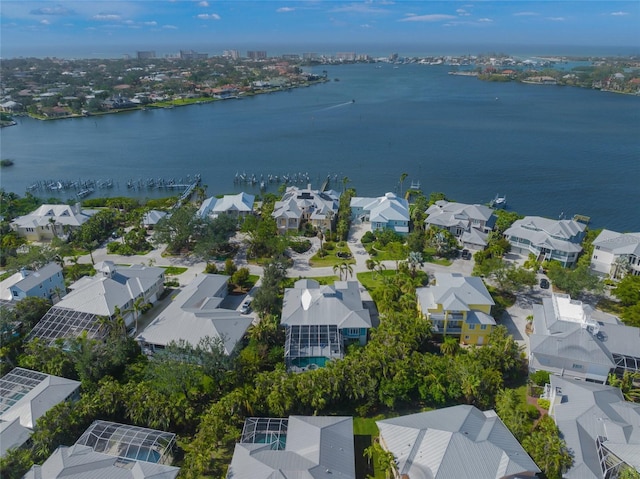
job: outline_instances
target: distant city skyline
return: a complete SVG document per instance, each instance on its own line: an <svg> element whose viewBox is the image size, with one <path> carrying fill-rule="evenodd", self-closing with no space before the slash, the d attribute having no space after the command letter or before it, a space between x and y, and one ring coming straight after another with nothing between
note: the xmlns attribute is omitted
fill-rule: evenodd
<svg viewBox="0 0 640 479"><path fill-rule="evenodd" d="M479 53L475 46L500 48L508 53L519 47L550 49L593 47L615 52L618 46L621 54L640 53L640 1L483 1L479 2L387 0L348 1L326 0L281 1L277 0L245 1L191 0L85 1L46 0L37 1L4 0L0 4L0 55L4 58L24 56L93 57L120 57L124 54L134 55L136 51L154 50L160 57L186 48L218 55L224 50L234 49L244 56L247 50L266 50L269 55L285 53L354 51L386 54L403 48L412 50L399 53Z"/></svg>

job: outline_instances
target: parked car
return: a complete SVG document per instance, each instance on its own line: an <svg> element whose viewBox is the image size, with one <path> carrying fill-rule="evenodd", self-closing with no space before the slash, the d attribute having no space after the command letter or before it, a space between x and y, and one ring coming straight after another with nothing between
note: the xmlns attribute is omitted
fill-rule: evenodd
<svg viewBox="0 0 640 479"><path fill-rule="evenodd" d="M243 314L248 314L251 310L251 299L246 299L242 304L240 311Z"/></svg>
<svg viewBox="0 0 640 479"><path fill-rule="evenodd" d="M462 258L466 260L470 260L472 255L471 254L468 249L463 249L461 254Z"/></svg>
<svg viewBox="0 0 640 479"><path fill-rule="evenodd" d="M550 284L548 280L544 278L543 277L540 281L540 288L544 289L548 289L550 286Z"/></svg>

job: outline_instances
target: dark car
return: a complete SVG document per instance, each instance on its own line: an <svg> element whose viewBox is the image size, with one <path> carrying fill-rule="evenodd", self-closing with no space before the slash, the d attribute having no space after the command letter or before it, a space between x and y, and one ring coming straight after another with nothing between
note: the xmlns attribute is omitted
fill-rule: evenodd
<svg viewBox="0 0 640 479"><path fill-rule="evenodd" d="M472 254L468 251L470 250L465 249L463 251L462 249L461 257L466 260L470 260L472 256Z"/></svg>
<svg viewBox="0 0 640 479"><path fill-rule="evenodd" d="M550 285L549 281L547 279L543 278L540 281L540 288L544 289L548 289Z"/></svg>

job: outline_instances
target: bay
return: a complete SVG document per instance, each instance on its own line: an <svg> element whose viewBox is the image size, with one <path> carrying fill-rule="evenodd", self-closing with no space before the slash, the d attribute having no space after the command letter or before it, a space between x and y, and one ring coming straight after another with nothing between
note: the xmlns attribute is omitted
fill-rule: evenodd
<svg viewBox="0 0 640 479"><path fill-rule="evenodd" d="M144 198L166 195L166 191L126 188L127 181L161 177L186 180L187 175L201 174L209 196L244 191L259 193L258 186L233 183L236 173L260 176L306 174L316 189L328 175L336 179L330 186L340 191L345 175L360 196L379 196L388 191L398 191L400 174L407 172L404 189L418 180L424 192L442 191L455 200L467 203L487 203L498 193L507 195L510 208L522 214L555 217L583 214L591 217L593 226L622 231L640 231L640 97L558 86L482 82L474 78L448 75L446 66L369 64L316 67L317 74L326 69L331 82L290 91L171 109L154 109L111 115L43 122L26 118L0 132L2 158L12 159L15 165L1 170L0 186L22 195L34 181L53 180L114 179L114 189L96 191L94 195L126 195ZM75 192L35 192L39 196L69 199ZM276 192L278 184L268 184L269 192Z"/></svg>

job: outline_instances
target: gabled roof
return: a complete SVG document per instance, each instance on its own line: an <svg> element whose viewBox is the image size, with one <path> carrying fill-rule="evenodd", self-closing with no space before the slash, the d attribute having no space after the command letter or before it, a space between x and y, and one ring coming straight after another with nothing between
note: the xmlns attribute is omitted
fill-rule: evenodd
<svg viewBox="0 0 640 479"><path fill-rule="evenodd" d="M226 354L231 353L250 325L252 320L251 316L244 316L234 310L223 309L219 308L223 297L214 296L228 280L228 276L220 275L202 274L197 277L186 287L182 290L165 310L159 314L136 340L146 343L158 345L166 345L173 341L183 340L196 347L202 338L208 337L214 339L218 338L222 339Z"/></svg>
<svg viewBox="0 0 640 479"><path fill-rule="evenodd" d="M594 249L597 246L606 251L608 251L615 255L631 255L640 256L640 233L619 233L605 229L604 228L593 242Z"/></svg>
<svg viewBox="0 0 640 479"><path fill-rule="evenodd" d="M487 227L492 228L495 221L495 217L492 209L486 206L477 204L470 205L461 203L449 202L445 200L439 200L426 210L427 217L425 221L426 225L434 225L448 228L458 226L468 230L472 227L471 224L473 220L481 221L485 223Z"/></svg>
<svg viewBox="0 0 640 479"><path fill-rule="evenodd" d="M242 192L235 195L226 195L221 198L210 197L203 202L197 214L203 217L207 215L211 215L215 216L221 213L225 213L231 211L249 213L253 211L253 205L255 200L255 196Z"/></svg>
<svg viewBox="0 0 640 479"><path fill-rule="evenodd" d="M24 427L31 428L35 426L36 420L46 413L50 408L63 401L80 387L80 382L21 368L15 368L0 379L0 394L1 408L0 419L4 421L11 421L15 418L20 418L20 422Z"/></svg>
<svg viewBox="0 0 640 479"><path fill-rule="evenodd" d="M355 479L355 466L353 424L351 417L305 416L291 416L288 421L285 449L274 448L271 443L237 443L227 475L228 479L351 479Z"/></svg>
<svg viewBox="0 0 640 479"><path fill-rule="evenodd" d="M582 250L577 236L585 230L586 225L573 220L555 220L534 216L528 216L524 218L516 221L504 232L505 236L509 238L513 237L525 239L531 242L534 246L545 247L560 251L570 252L578 252Z"/></svg>
<svg viewBox="0 0 640 479"><path fill-rule="evenodd" d="M157 283L165 273L163 268L134 265L127 268L116 267L110 260L96 264L97 274L91 277L85 276L70 286L71 292L64 296L61 301L57 303L56 307L103 316L113 316L116 306L122 310L125 304L143 294Z"/></svg>
<svg viewBox="0 0 640 479"><path fill-rule="evenodd" d="M44 204L29 214L17 218L11 222L21 228L28 227L48 226L53 218L56 224L72 226L80 226L89 219L89 215L79 211L74 207L67 205L58 205Z"/></svg>
<svg viewBox="0 0 640 479"><path fill-rule="evenodd" d="M604 446L629 465L640 469L640 404L625 401L619 389L604 385L567 379L552 375L550 379L552 388L557 398L551 409L551 413L567 444L573 453L574 463L571 469L562 476L568 479L603 479L603 474L600 465L600 459L596 445L596 439L600 437L604 438Z"/></svg>
<svg viewBox="0 0 640 479"><path fill-rule="evenodd" d="M381 438L385 446L395 456L398 472L412 478L425 477L436 479L447 478L499 478L521 473L536 473L540 470L496 414L493 410L483 412L472 406L462 405L442 409L377 421Z"/></svg>
<svg viewBox="0 0 640 479"><path fill-rule="evenodd" d="M16 282L13 286L23 291L27 291L47 280L57 274L62 272L62 268L56 263L52 262L35 271L26 271L24 276L20 281Z"/></svg>
<svg viewBox="0 0 640 479"><path fill-rule="evenodd" d="M416 293L421 306L422 311L425 312L430 309L437 309L441 304L444 310L453 311L471 311L471 306L482 305L493 305L495 304L481 278L477 277L465 277L458 273L435 273L436 285L423 288L417 288Z"/></svg>
<svg viewBox="0 0 640 479"><path fill-rule="evenodd" d="M386 223L390 221L403 221L408 222L410 218L407 200L397 196L393 193L389 192L383 196L375 198L355 197L351 199L351 207L362 207L363 211L369 212L369 221L373 223Z"/></svg>
<svg viewBox="0 0 640 479"><path fill-rule="evenodd" d="M315 219L325 219L330 215L335 215L338 210L339 197L336 192L332 191L322 192L318 190L313 190L309 188L301 189L295 186L289 186L286 190L281 200L275 202L272 216L276 218L282 217L295 218L300 218L304 211Z"/></svg>
<svg viewBox="0 0 640 479"><path fill-rule="evenodd" d="M151 226L156 225L159 221L165 217L170 216L166 211L156 210L148 210L143 216L142 222L144 226Z"/></svg>
<svg viewBox="0 0 640 479"><path fill-rule="evenodd" d="M180 468L123 458L96 452L91 447L79 445L69 447L61 446L40 466L34 465L23 478L28 479L56 479L60 478L91 479L175 479Z"/></svg>
<svg viewBox="0 0 640 479"><path fill-rule="evenodd" d="M463 232L461 239L463 244L478 245L476 246L486 247L488 243L488 233L485 233L475 228L472 228L468 231Z"/></svg>
<svg viewBox="0 0 640 479"><path fill-rule="evenodd" d="M20 418L16 417L15 419L8 421L0 420L0 457L4 457L8 450L19 447L27 441L33 432L20 424Z"/></svg>
<svg viewBox="0 0 640 479"><path fill-rule="evenodd" d="M315 280L299 280L293 287L285 290L281 322L283 326L306 325L336 325L339 329L350 328L371 328L371 321L369 312L363 305L358 281L336 281L333 286L321 286Z"/></svg>

